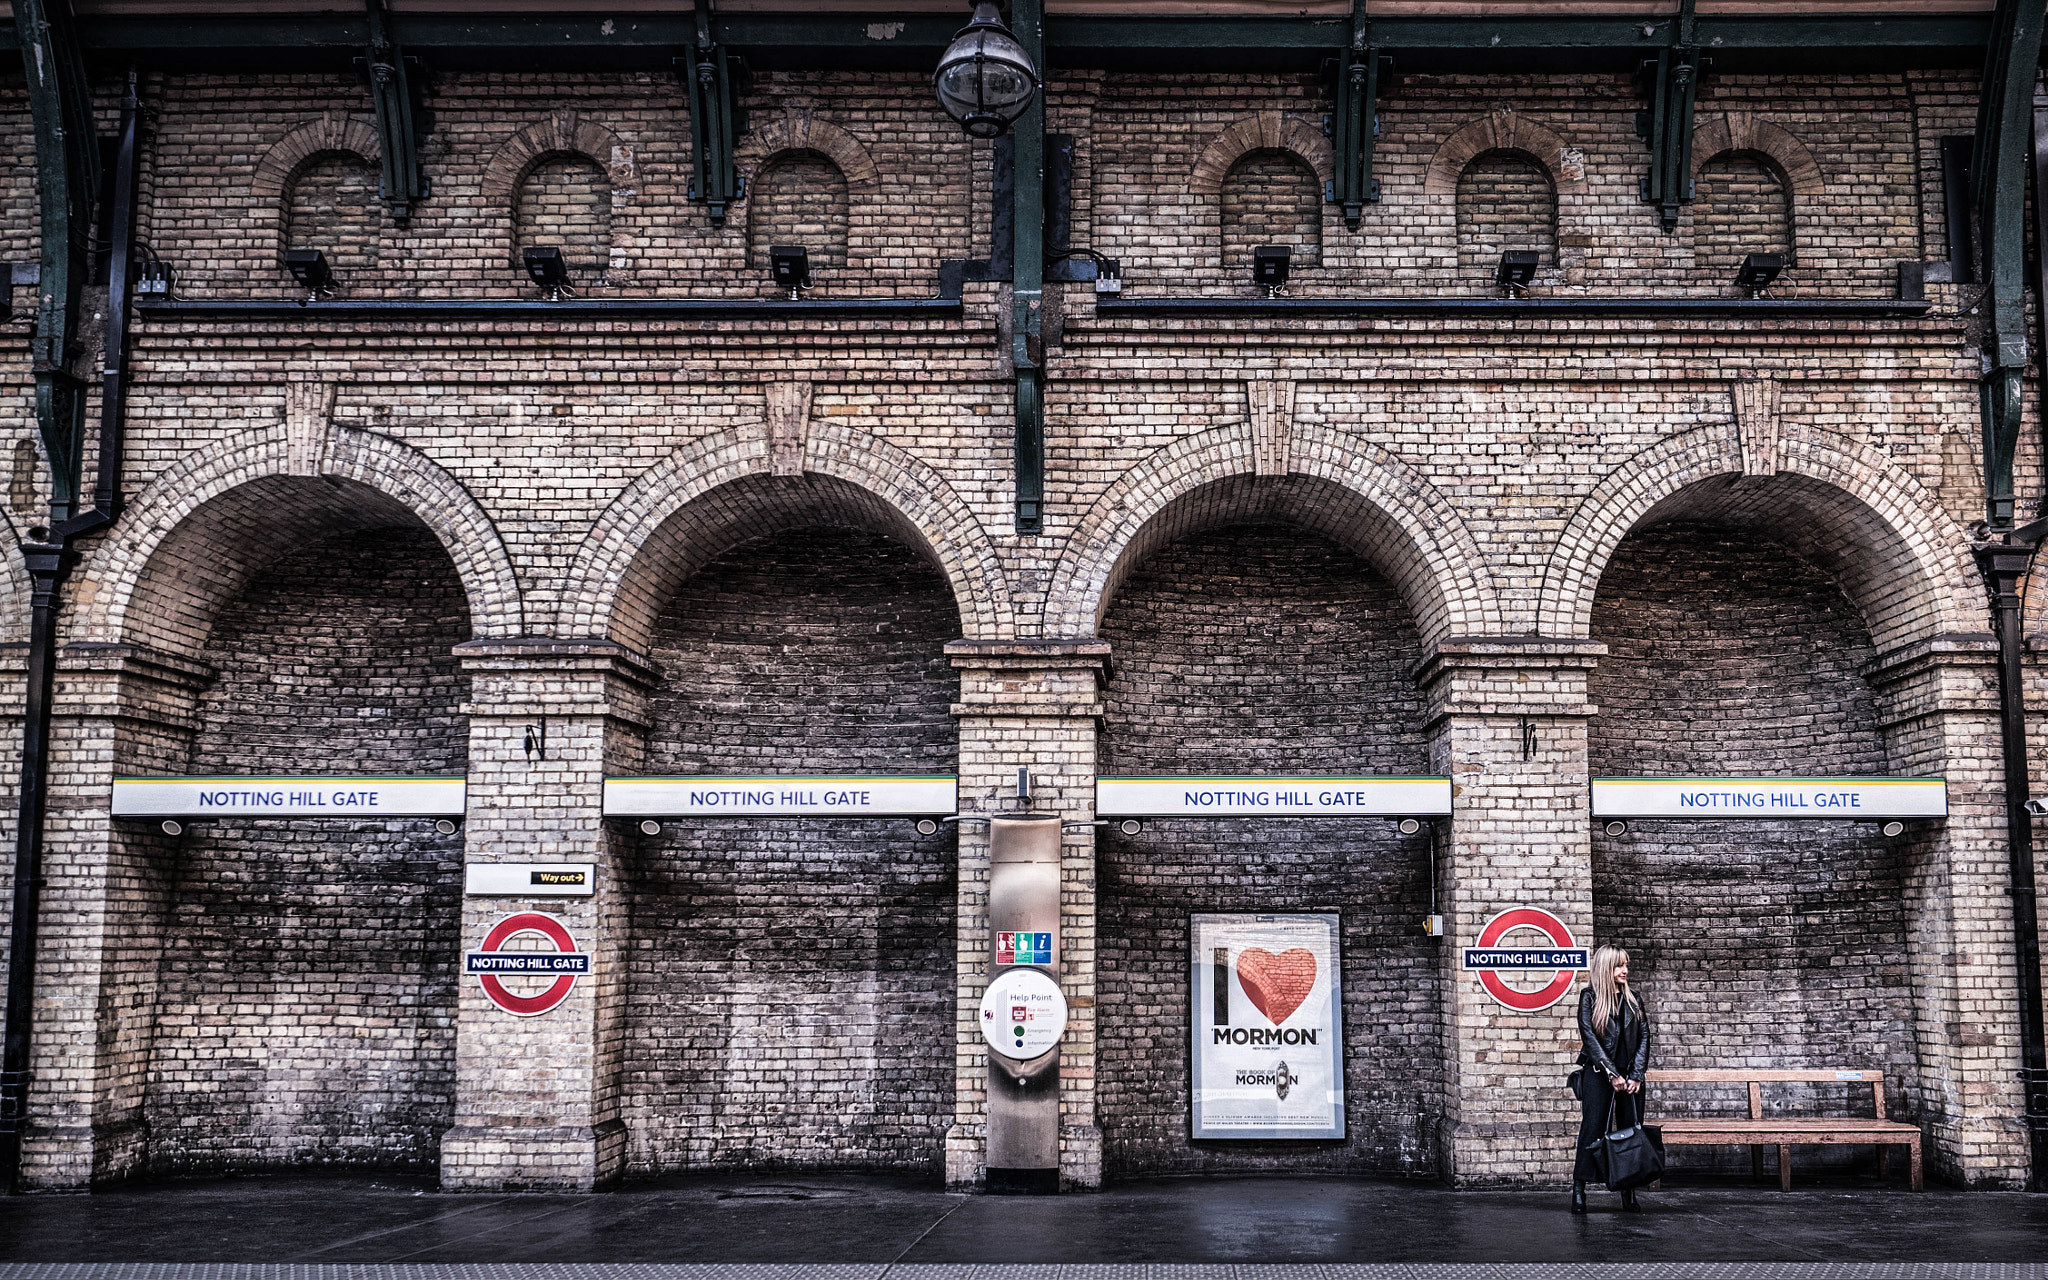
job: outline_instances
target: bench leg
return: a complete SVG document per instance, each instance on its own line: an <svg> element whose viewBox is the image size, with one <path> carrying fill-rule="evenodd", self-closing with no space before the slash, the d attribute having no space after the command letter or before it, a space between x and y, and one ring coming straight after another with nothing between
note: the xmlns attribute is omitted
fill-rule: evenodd
<svg viewBox="0 0 2048 1280"><path fill-rule="evenodd" d="M1788 1192L1791 1188L1791 1147L1787 1145L1777 1145L1779 1181L1781 1190Z"/></svg>
<svg viewBox="0 0 2048 1280"><path fill-rule="evenodd" d="M1909 1142L1910 1154L1910 1180L1912 1190L1918 1192L1923 1190L1923 1177L1922 1154L1920 1136L1916 1133Z"/></svg>
<svg viewBox="0 0 2048 1280"><path fill-rule="evenodd" d="M1881 1181L1888 1181L1890 1160L1889 1145L1882 1144L1878 1145L1878 1167Z"/></svg>
<svg viewBox="0 0 2048 1280"><path fill-rule="evenodd" d="M1750 1149L1752 1168L1752 1181L1761 1181L1763 1174L1763 1146L1756 1144L1751 1144Z"/></svg>

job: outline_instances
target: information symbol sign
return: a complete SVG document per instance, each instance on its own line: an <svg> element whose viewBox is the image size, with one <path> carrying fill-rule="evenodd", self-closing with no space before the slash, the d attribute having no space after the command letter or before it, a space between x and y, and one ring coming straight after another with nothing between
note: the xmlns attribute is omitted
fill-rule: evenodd
<svg viewBox="0 0 2048 1280"><path fill-rule="evenodd" d="M1050 965L1052 961L1052 936L1051 932L997 931L996 936L996 964L1001 965Z"/></svg>

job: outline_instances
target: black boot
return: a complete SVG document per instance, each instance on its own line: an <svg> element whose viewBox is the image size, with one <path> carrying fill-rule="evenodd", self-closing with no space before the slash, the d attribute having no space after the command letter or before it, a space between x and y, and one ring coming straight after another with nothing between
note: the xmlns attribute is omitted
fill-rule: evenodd
<svg viewBox="0 0 2048 1280"><path fill-rule="evenodd" d="M1642 1212L1642 1207L1638 1201L1635 1190L1627 1190L1622 1193L1622 1201L1621 1206L1624 1211L1637 1213Z"/></svg>
<svg viewBox="0 0 2048 1280"><path fill-rule="evenodd" d="M1581 1181L1574 1181L1572 1195L1571 1212L1576 1215L1583 1215L1587 1212L1586 1191L1586 1184Z"/></svg>

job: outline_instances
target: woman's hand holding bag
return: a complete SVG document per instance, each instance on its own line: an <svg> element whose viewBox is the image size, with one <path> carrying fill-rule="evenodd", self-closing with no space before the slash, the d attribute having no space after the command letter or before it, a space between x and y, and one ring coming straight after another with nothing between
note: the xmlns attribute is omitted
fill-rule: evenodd
<svg viewBox="0 0 2048 1280"><path fill-rule="evenodd" d="M1606 1172L1606 1182L1610 1189L1619 1192L1637 1189L1661 1178L1665 1165L1664 1144L1660 1128L1641 1123L1641 1103L1637 1104L1637 1123L1621 1129L1613 1128L1614 1106L1619 1097L1619 1090L1610 1105L1608 1130L1598 1142L1601 1152L1599 1162Z"/></svg>

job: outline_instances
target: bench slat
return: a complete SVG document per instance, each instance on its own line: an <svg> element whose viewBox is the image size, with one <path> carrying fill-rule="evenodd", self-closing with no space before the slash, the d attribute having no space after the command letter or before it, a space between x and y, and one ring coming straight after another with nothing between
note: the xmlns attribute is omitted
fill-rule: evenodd
<svg viewBox="0 0 2048 1280"><path fill-rule="evenodd" d="M1884 1080L1883 1070L1786 1070L1652 1069L1647 1072L1647 1079L1652 1082L1693 1083L1801 1082L1812 1083L1848 1082L1853 1083L1874 1083Z"/></svg>
<svg viewBox="0 0 2048 1280"><path fill-rule="evenodd" d="M1666 1135L1711 1133L1741 1136L1730 1141L1763 1142L1770 1140L1764 1135L1834 1132L1870 1135L1886 1134L1917 1135L1921 1132L1917 1126L1893 1121L1816 1117L1786 1117L1756 1120L1745 1119L1691 1118L1653 1119L1648 1123L1661 1127Z"/></svg>

